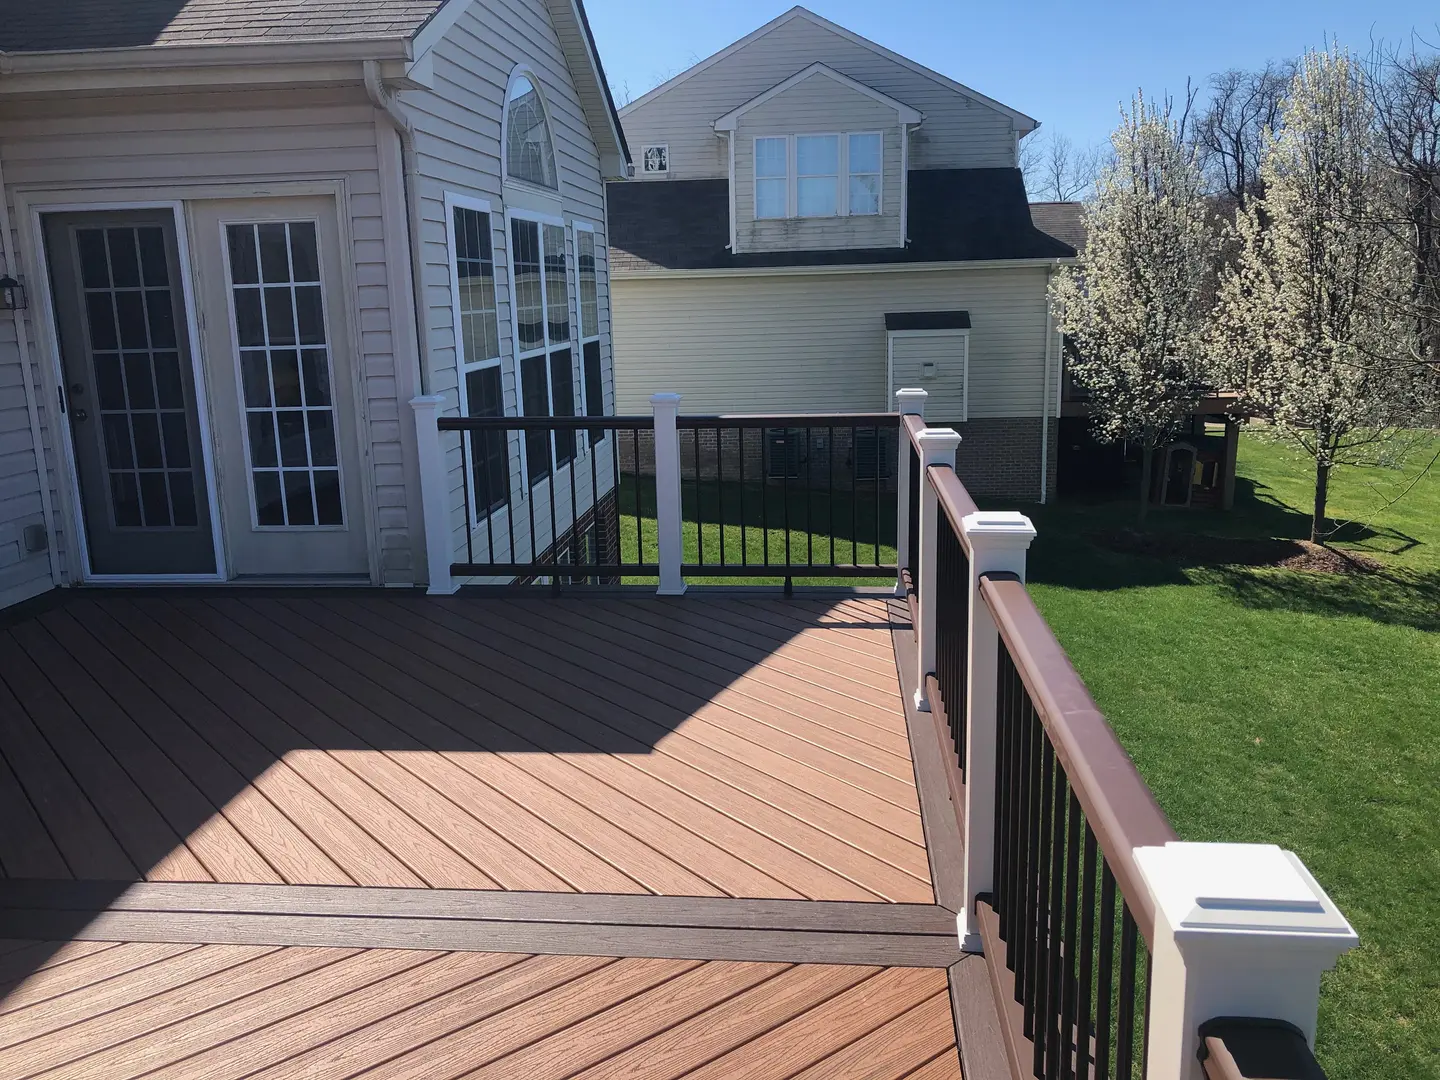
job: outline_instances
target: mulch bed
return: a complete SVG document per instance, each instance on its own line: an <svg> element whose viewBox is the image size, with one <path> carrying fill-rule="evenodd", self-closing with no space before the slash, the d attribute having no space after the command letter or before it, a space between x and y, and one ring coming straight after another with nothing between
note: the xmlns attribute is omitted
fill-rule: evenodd
<svg viewBox="0 0 1440 1080"><path fill-rule="evenodd" d="M1381 568L1381 564L1367 556L1343 552L1305 540L1232 538L1178 533L1142 533L1131 530L1087 534L1089 540L1105 549L1123 554L1179 559L1200 564L1275 567L1309 572L1351 574L1372 572Z"/></svg>

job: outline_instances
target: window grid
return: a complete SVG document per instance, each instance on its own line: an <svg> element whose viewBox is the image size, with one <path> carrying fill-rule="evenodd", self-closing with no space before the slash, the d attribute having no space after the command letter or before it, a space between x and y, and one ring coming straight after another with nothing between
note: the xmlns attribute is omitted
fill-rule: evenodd
<svg viewBox="0 0 1440 1080"><path fill-rule="evenodd" d="M849 133L846 140L846 170L848 178L848 213L853 216L878 216L882 211L883 139L882 133Z"/></svg>
<svg viewBox="0 0 1440 1080"><path fill-rule="evenodd" d="M757 219L776 219L788 217L789 140L786 136L776 137L762 137L754 140L754 170L755 174L754 215Z"/></svg>
<svg viewBox="0 0 1440 1080"><path fill-rule="evenodd" d="M575 415L574 356L570 341L569 282L564 226L517 215L511 218L512 268L516 291L515 310L522 411L525 416ZM526 474L531 488L551 476L562 466L572 462L577 452L574 429L561 432L525 432ZM528 310L533 322L525 323L521 311ZM569 411L557 413L557 404ZM522 336L530 328L531 337Z"/></svg>
<svg viewBox="0 0 1440 1080"><path fill-rule="evenodd" d="M506 415L502 384L492 220L488 208L454 204L451 217L457 321L456 329L462 415L478 417ZM467 510L475 523L510 504L509 437L504 431L488 430L469 433L470 455L464 466L470 473L471 506Z"/></svg>
<svg viewBox="0 0 1440 1080"><path fill-rule="evenodd" d="M795 140L796 176L796 214L800 217L831 217L840 214L839 191L839 179L843 164L841 160L840 141L839 135L798 135Z"/></svg>
<svg viewBox="0 0 1440 1080"><path fill-rule="evenodd" d="M163 229L153 226L76 230L99 419L109 487L112 522L115 528L194 528L198 523L188 427L167 254ZM117 273L117 240L128 248L126 273ZM139 308L127 303L131 325L121 316L121 296L135 296ZM104 258L104 281L95 274L101 252ZM153 438L140 439L136 426L144 426ZM163 356L164 376L156 362Z"/></svg>
<svg viewBox="0 0 1440 1080"><path fill-rule="evenodd" d="M839 216L877 216L883 213L883 132L848 132L756 137L753 141L753 219L768 220L791 217L816 218Z"/></svg>
<svg viewBox="0 0 1440 1080"><path fill-rule="evenodd" d="M317 233L314 222L232 224L227 226L244 410L246 415L245 436L249 451L252 505L256 527L269 529L343 527L344 512L339 471L330 351L324 322ZM276 376L277 354L294 354L297 404L281 404ZM239 312L242 302L249 306L249 294L257 296L261 335L258 345L244 342ZM283 235L285 281L272 280L273 264L267 269L263 236L273 239L277 228ZM320 319L307 336L301 329L299 289L314 289ZM253 404L254 378L246 378L247 353L250 364L259 354L264 356L266 401ZM315 276L297 280L295 255L297 228L303 244L308 233L308 259ZM283 291L287 297L289 318L272 319L271 298ZM287 464L286 445L297 445L303 436L305 464ZM236 280L250 270L236 263L254 252L255 283ZM300 415L299 431L285 435L281 413ZM273 466L265 455L266 445L257 445L256 434L264 437L266 426L274 453ZM241 249L247 238L254 248ZM300 512L308 501L309 515Z"/></svg>

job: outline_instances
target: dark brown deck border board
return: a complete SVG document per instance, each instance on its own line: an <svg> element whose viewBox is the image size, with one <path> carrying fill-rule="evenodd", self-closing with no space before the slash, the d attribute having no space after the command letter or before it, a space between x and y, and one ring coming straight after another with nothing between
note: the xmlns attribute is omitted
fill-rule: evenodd
<svg viewBox="0 0 1440 1080"><path fill-rule="evenodd" d="M1017 1080L1013 1073L986 958L977 954L968 954L949 968L948 979L962 1066L962 1076L967 1080Z"/></svg>
<svg viewBox="0 0 1440 1080"><path fill-rule="evenodd" d="M953 911L933 905L832 901L759 899L307 885L254 885L153 882L126 883L26 880L0 881L0 910L31 909L83 912L114 911L405 918L624 925L676 928L733 929L878 935L955 935Z"/></svg>
<svg viewBox="0 0 1440 1080"><path fill-rule="evenodd" d="M83 926L76 928L78 912L16 908L6 912L7 932L30 938L111 941L529 953L533 954L859 965L894 967L947 968L956 961L957 944L953 932L947 935L876 934L696 927L662 927L592 923L254 914L157 912L113 910L92 912Z"/></svg>
<svg viewBox="0 0 1440 1080"><path fill-rule="evenodd" d="M891 631L900 682L933 887L938 904L955 912L963 905L963 841L951 798L948 780L931 716L916 711L914 700L918 659L917 648L910 626L897 618L898 624Z"/></svg>

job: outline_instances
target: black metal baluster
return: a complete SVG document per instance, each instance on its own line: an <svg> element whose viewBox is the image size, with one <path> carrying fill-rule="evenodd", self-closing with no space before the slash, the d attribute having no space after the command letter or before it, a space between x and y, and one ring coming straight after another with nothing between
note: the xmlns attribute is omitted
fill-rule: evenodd
<svg viewBox="0 0 1440 1080"><path fill-rule="evenodd" d="M1114 991L1115 881L1109 867L1102 859L1101 892L1099 911L1100 927L1097 991L1096 1048L1095 1054L1096 1080L1110 1080L1112 998Z"/></svg>
<svg viewBox="0 0 1440 1080"><path fill-rule="evenodd" d="M558 431L551 426L547 442L552 455L550 473L547 486L547 495L550 518L551 536L550 561L551 567L558 566L559 546L558 520L555 507L555 488L558 481L559 461L554 449L558 444ZM559 593L560 579L558 573L551 572L551 591Z"/></svg>
<svg viewBox="0 0 1440 1080"><path fill-rule="evenodd" d="M1062 1056L1060 1074L1065 1080L1071 1080L1075 1075L1076 1020L1077 992L1075 965L1077 942L1078 896L1079 892L1082 814L1078 798L1072 788L1070 795L1066 849L1065 887L1064 898L1063 965L1061 971L1059 1041Z"/></svg>
<svg viewBox="0 0 1440 1080"><path fill-rule="evenodd" d="M571 428L574 438L572 444L572 457L570 463L569 478L570 500L572 514L571 518L569 546L571 553L571 564L573 568L580 561L578 503L576 487L576 474L578 467L580 437L577 430ZM577 579L573 569L566 582L573 585Z"/></svg>
<svg viewBox="0 0 1440 1080"><path fill-rule="evenodd" d="M860 483L858 478L857 451L858 427L852 424L850 428L850 449L849 453L850 471L851 531L850 535L851 545L851 565L857 567L862 564L858 525L858 506L860 495Z"/></svg>
<svg viewBox="0 0 1440 1080"><path fill-rule="evenodd" d="M723 429L716 428L716 456L717 478L716 484L718 512L717 516L720 532L720 561L723 566L727 563L725 543L726 517L724 511L724 483L723 454L722 450L724 433Z"/></svg>
<svg viewBox="0 0 1440 1080"><path fill-rule="evenodd" d="M1141 1080L1147 1080L1148 1074L1148 1056L1152 982L1154 962L1153 957L1146 949L1145 954L1146 972L1144 990L1144 1007L1142 1025L1142 1043L1141 1050L1142 1056L1140 1066Z"/></svg>
<svg viewBox="0 0 1440 1080"><path fill-rule="evenodd" d="M1038 845L1039 759L1040 738L1038 724L1026 698L1021 697L1017 717L1022 730L1022 751L1024 763L1022 802L1022 830L1017 839L1023 855L1018 868L1020 873L1011 929L1016 958L1014 970L1016 985L1016 1001L1024 1003L1031 987L1029 975L1033 941L1030 929L1034 915L1035 862Z"/></svg>
<svg viewBox="0 0 1440 1080"><path fill-rule="evenodd" d="M760 432L762 475L761 479L762 541L763 565L768 567L770 562L769 555L769 549L770 533L768 521L769 483L769 470L766 466L767 451L771 450L766 429L760 428ZM773 461L773 452L769 455Z"/></svg>
<svg viewBox="0 0 1440 1080"><path fill-rule="evenodd" d="M527 456L524 480L527 488L526 497L530 533L529 546L529 563L539 565L539 553L537 549L538 539L536 528L534 504L534 491L529 479L528 460ZM522 428L522 439L527 445L528 454L528 430ZM532 572L532 580L536 575Z"/></svg>
<svg viewBox="0 0 1440 1080"><path fill-rule="evenodd" d="M1011 826L1008 812L1013 784L1011 752L1011 713L1010 688L1005 669L1006 652L1001 647L997 667L996 728L996 750L997 758L994 820L996 829L993 855L992 878L994 884L993 907L1003 921L1003 913L1008 910L1008 842Z"/></svg>
<svg viewBox="0 0 1440 1080"><path fill-rule="evenodd" d="M881 513L881 497L880 464L881 460L880 431L878 426L873 429L875 452L874 491L874 536L875 544L873 565L877 567L881 565L880 553L881 533L880 517Z"/></svg>
<svg viewBox="0 0 1440 1080"><path fill-rule="evenodd" d="M1119 969L1119 998L1117 1008L1116 1067L1116 1080L1130 1080L1133 1075L1135 989L1137 953L1137 928L1127 904L1122 901L1121 938Z"/></svg>
<svg viewBox="0 0 1440 1080"><path fill-rule="evenodd" d="M784 529L784 543L785 565L787 572L785 579L786 590L788 595L790 587L789 569L791 565L791 538L790 507L788 495L789 463L791 459L790 450L790 429L786 428L784 440L785 454L782 469L782 517Z"/></svg>
<svg viewBox="0 0 1440 1080"><path fill-rule="evenodd" d="M1047 1080L1058 1080L1061 1051L1060 1041L1061 977L1064 951L1063 926L1066 820L1069 799L1068 783L1063 767L1057 758L1054 776L1049 908L1045 921L1048 967L1045 978L1045 1008L1043 1014L1046 1034L1045 1073Z"/></svg>
<svg viewBox="0 0 1440 1080"><path fill-rule="evenodd" d="M590 448L590 466L592 485L592 494L591 517L597 540L595 547L595 559L597 564L603 564L608 561L608 556L602 553L602 529L599 511L598 480L598 466L597 461L599 449L598 443L603 443L603 439L594 439L592 432L587 438ZM595 584L600 584L600 575L595 572L592 576Z"/></svg>
<svg viewBox="0 0 1440 1080"><path fill-rule="evenodd" d="M1042 735L1041 754L1040 805L1035 827L1038 834L1034 918L1031 927L1035 949L1031 959L1026 1008L1026 1035L1033 1040L1035 1076L1042 1076L1047 1032L1046 995L1050 948L1047 913L1049 908L1052 825L1056 763L1053 748L1048 738Z"/></svg>
<svg viewBox="0 0 1440 1080"><path fill-rule="evenodd" d="M695 510L697 530L697 563L702 566L706 564L704 541L704 518L701 504L703 496L701 480L700 457L700 429L697 427L692 430L695 492Z"/></svg>
<svg viewBox="0 0 1440 1080"><path fill-rule="evenodd" d="M612 434L612 489L614 493L616 509L616 566L624 565L623 543L621 538L622 510L621 496L622 492L622 478L618 445L621 438L621 430L617 427ZM637 563L642 562L637 535ZM635 495L638 503L638 483Z"/></svg>
<svg viewBox="0 0 1440 1080"><path fill-rule="evenodd" d="M814 428L805 427L805 483L804 488L807 567L813 567L813 476L812 465Z"/></svg>
<svg viewBox="0 0 1440 1080"><path fill-rule="evenodd" d="M474 565L472 513L469 478L471 463L469 455L469 432L463 429L460 431L462 456L462 493L464 509L466 541L467 563ZM491 563L496 562L492 545L489 555ZM478 512L478 499L475 508Z"/></svg>
<svg viewBox="0 0 1440 1080"><path fill-rule="evenodd" d="M827 470L827 527L829 534L829 561L832 569L836 563L834 519L835 493L835 444L834 425L830 424L827 429L828 447Z"/></svg>
<svg viewBox="0 0 1440 1080"><path fill-rule="evenodd" d="M1097 846L1094 834L1087 821L1084 828L1083 875L1081 891L1081 917L1079 941L1079 998L1076 1028L1076 1076L1081 1080L1089 1080L1091 1059L1090 1033L1093 1001L1092 981L1094 976L1095 920Z"/></svg>
<svg viewBox="0 0 1440 1080"><path fill-rule="evenodd" d="M495 501L493 497L488 491L489 481L487 475L487 498L490 504L486 507L485 516L487 535L487 549L491 563L499 561L496 556L493 532L493 515L491 508ZM492 429L488 429L486 433L487 466L489 457L490 443L494 441L490 433ZM507 497L505 501L507 508L509 503L508 492L508 471L507 474ZM470 435L472 440L469 445L469 449L473 451L473 434ZM467 447L462 443L462 451L466 451Z"/></svg>
<svg viewBox="0 0 1440 1080"><path fill-rule="evenodd" d="M506 467L505 474L507 517L507 529L509 544L509 562L514 563L519 561L515 542L514 527L514 514L512 490L512 480L509 464L510 459L509 450L511 429L507 427L501 430L505 440L506 454ZM519 443L523 446L523 434ZM520 455L516 454L516 460L520 461Z"/></svg>
<svg viewBox="0 0 1440 1080"><path fill-rule="evenodd" d="M641 467L639 429L632 429L632 441L634 457L635 479L635 517L637 533L637 559L641 564L645 562L643 555L643 530L641 512L641 493L640 489ZM658 543L658 502L657 504L657 545Z"/></svg>

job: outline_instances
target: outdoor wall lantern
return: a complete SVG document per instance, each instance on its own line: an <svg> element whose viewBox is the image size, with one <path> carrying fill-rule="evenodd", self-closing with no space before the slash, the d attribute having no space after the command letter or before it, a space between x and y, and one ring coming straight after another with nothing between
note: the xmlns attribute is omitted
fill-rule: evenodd
<svg viewBox="0 0 1440 1080"><path fill-rule="evenodd" d="M24 287L14 278L10 276L2 276L0 280L0 310L20 311L26 309L26 296Z"/></svg>

